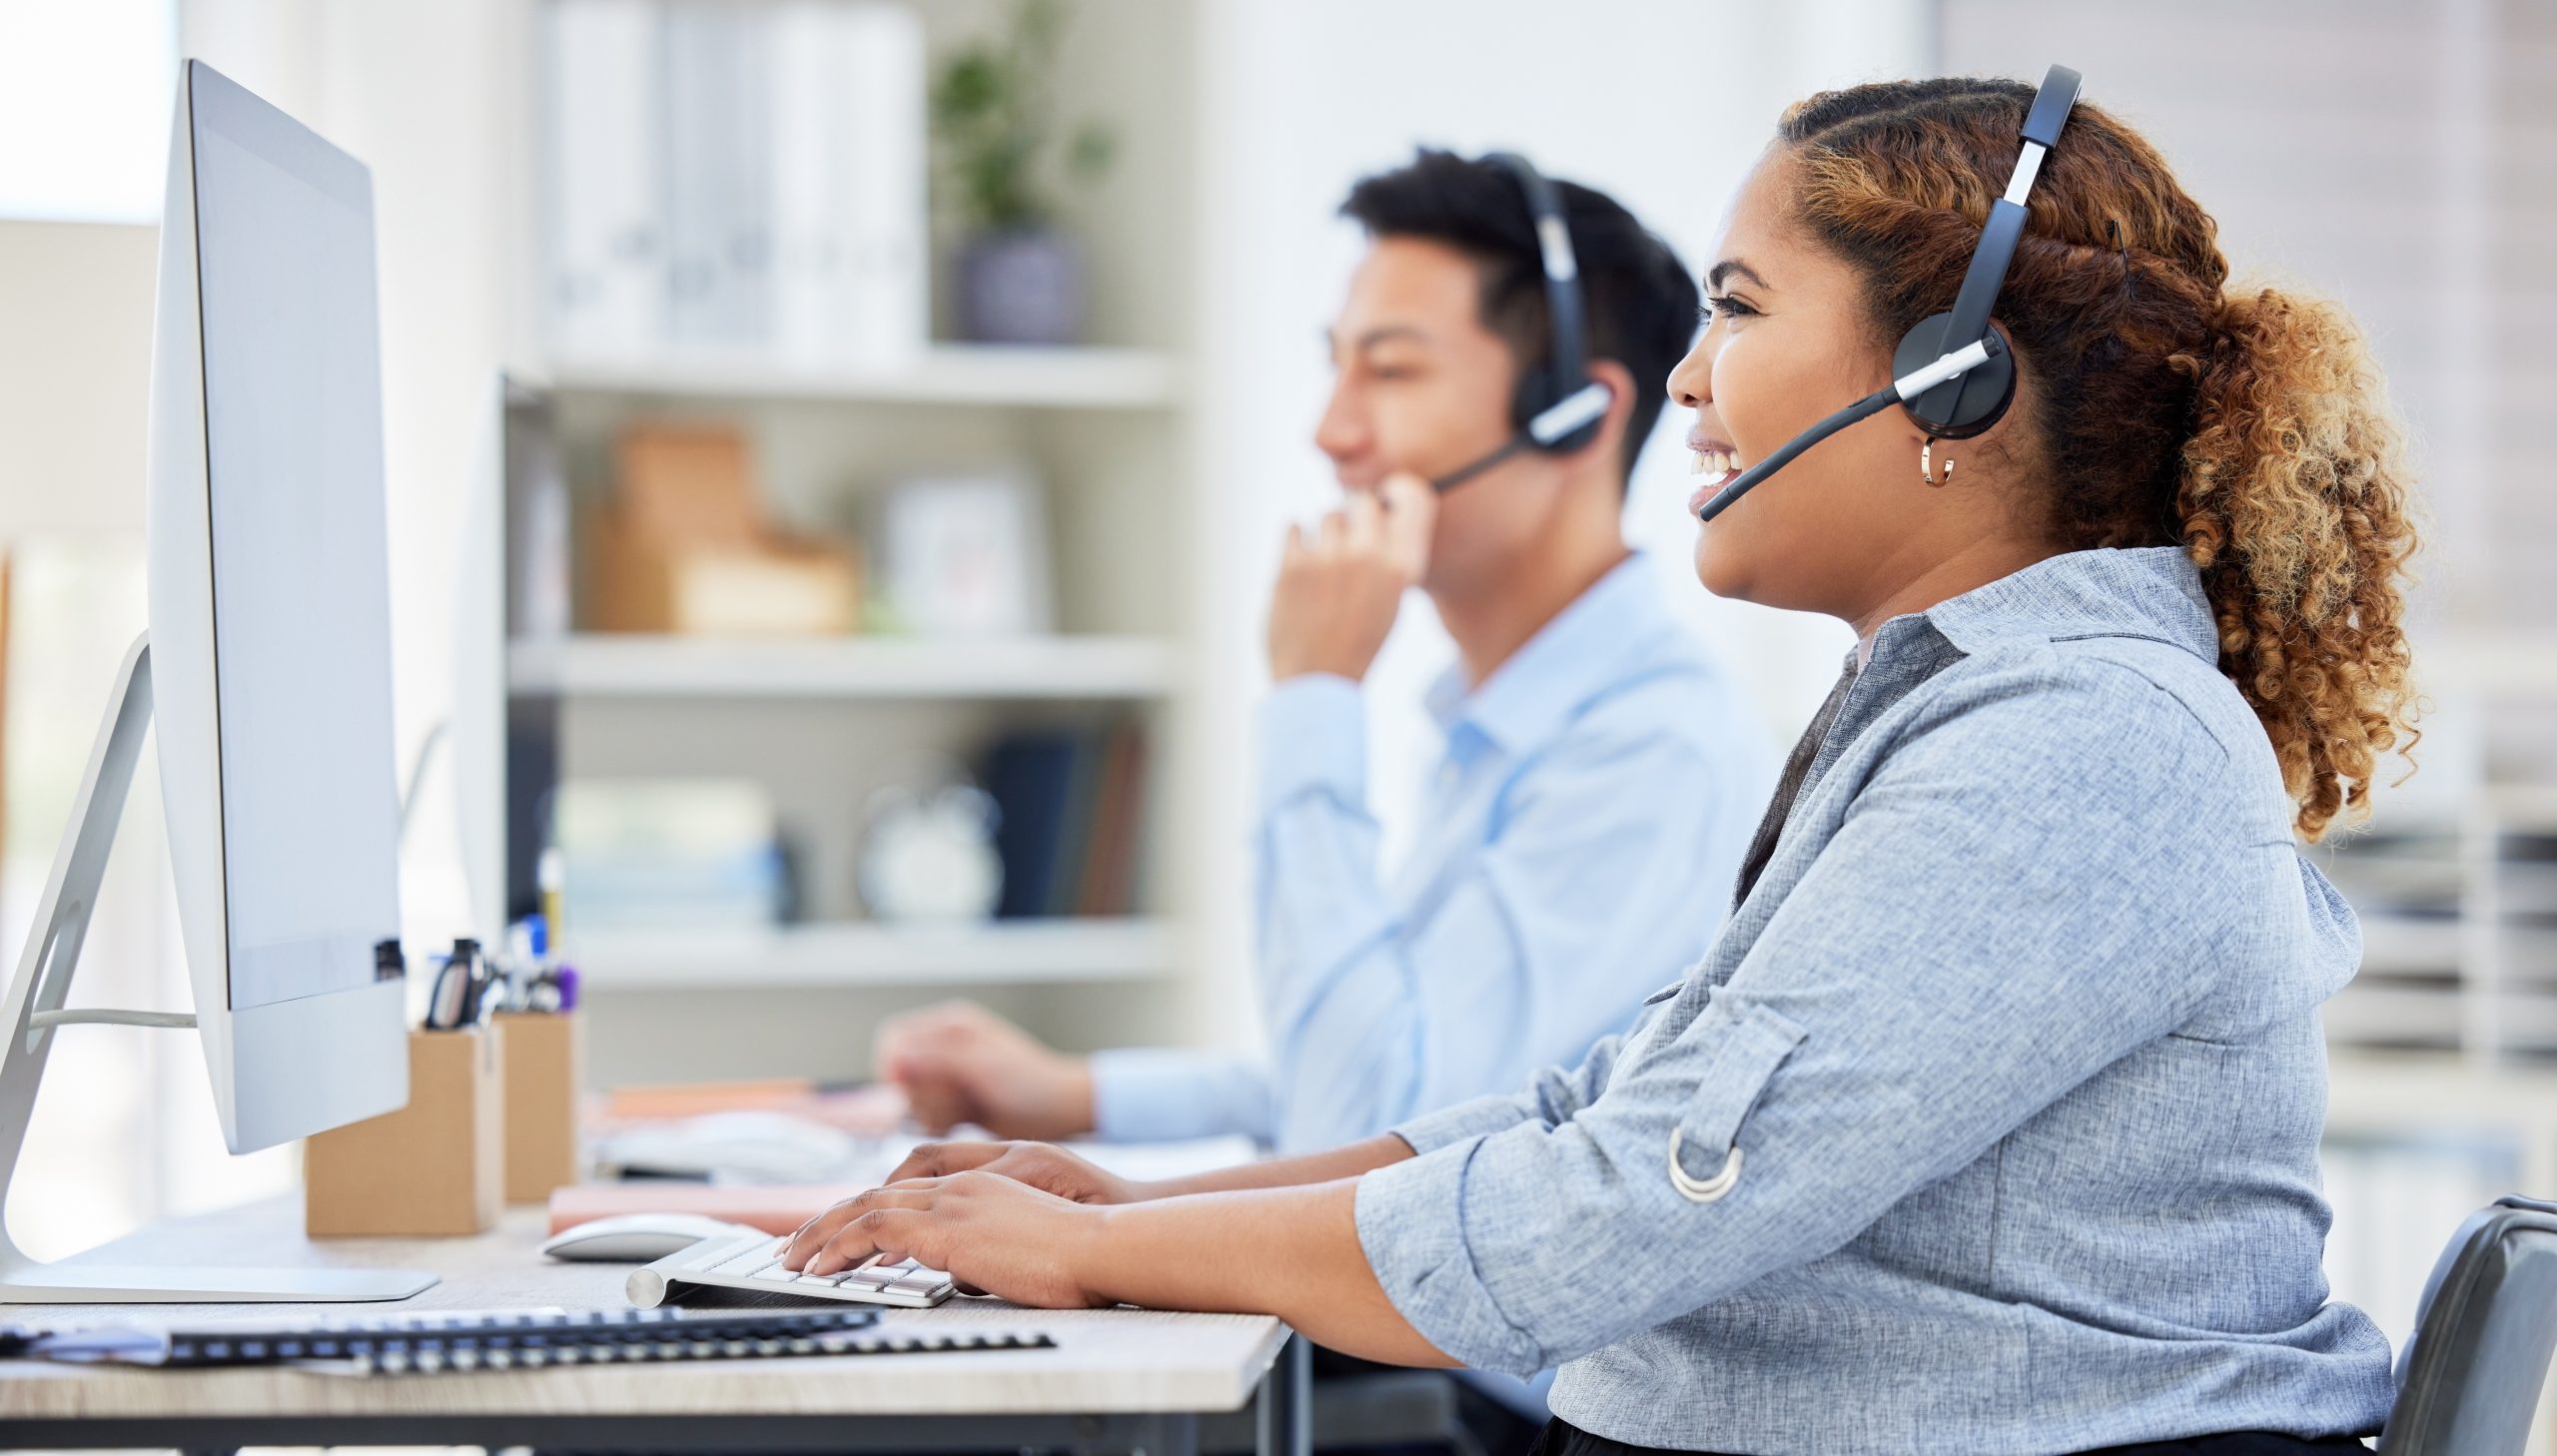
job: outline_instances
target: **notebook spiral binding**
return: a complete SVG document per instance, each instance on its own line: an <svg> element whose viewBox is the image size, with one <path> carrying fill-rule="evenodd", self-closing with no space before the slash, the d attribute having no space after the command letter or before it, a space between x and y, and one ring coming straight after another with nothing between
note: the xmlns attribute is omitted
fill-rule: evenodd
<svg viewBox="0 0 2557 1456"><path fill-rule="evenodd" d="M9 1330L8 1353L75 1362L109 1362L173 1368L319 1364L373 1376L542 1368L582 1364L1053 1348L1049 1335L1000 1331L935 1333L875 1331L876 1309L852 1308L778 1311L701 1311L645 1309L447 1314L292 1328L175 1329L163 1332L122 1329L60 1331Z"/></svg>

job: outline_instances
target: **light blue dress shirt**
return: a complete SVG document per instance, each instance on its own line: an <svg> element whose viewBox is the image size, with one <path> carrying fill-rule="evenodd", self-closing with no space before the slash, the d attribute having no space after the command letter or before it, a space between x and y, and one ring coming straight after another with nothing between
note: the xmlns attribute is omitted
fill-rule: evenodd
<svg viewBox="0 0 2557 1456"><path fill-rule="evenodd" d="M2317 1150L2327 1088L2318 1006L2353 975L2361 946L2352 912L2295 845L2281 771L2255 713L2217 668L2218 636L2194 565L2171 547L2064 554L1882 627L1755 886L1702 962L1574 1071L1547 1071L1523 1093L1446 1108L1396 1128L1419 1154L1359 1180L1356 1227L1375 1276L1398 1309L1440 1350L1480 1368L1524 1372L1560 1363L1551 1409L1581 1429L1636 1445L1769 1453L2033 1456L2251 1429L2314 1435L2376 1431L2391 1401L2389 1350L2370 1318L2327 1297Z"/></svg>
<svg viewBox="0 0 2557 1456"><path fill-rule="evenodd" d="M1726 912L1738 864L1773 778L1773 755L1736 687L1671 610L1655 568L1637 554L1594 583L1471 692L1452 668L1428 699L1445 739L1410 855L1391 876L1378 865L1378 827L1367 806L1365 708L1357 685L1337 676L1309 675L1278 684L1261 714L1256 970L1273 1058L1270 1067L1179 1049L1103 1053L1093 1063L1098 1133L1111 1141L1248 1133L1288 1151L1324 1148L1370 1136L1416 1114L1521 1084L1540 1067L1577 1062L1597 1040L1626 1026L1644 995L1703 952Z"/></svg>

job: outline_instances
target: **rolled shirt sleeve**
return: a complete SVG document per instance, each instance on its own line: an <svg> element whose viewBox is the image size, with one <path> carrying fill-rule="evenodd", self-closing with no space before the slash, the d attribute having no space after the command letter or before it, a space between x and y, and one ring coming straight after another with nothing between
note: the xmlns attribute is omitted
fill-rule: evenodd
<svg viewBox="0 0 2557 1456"><path fill-rule="evenodd" d="M1391 1130L1420 1154L1452 1143L1531 1121L1550 1127L1562 1122L1592 1101L1603 1088L1624 1038L1612 1035L1595 1044L1580 1064L1572 1069L1550 1068L1538 1072L1525 1092L1496 1094L1466 1100L1398 1123ZM1666 993L1645 1004L1642 1020L1647 1020Z"/></svg>
<svg viewBox="0 0 2557 1456"><path fill-rule="evenodd" d="M1485 1101L1411 1124L1418 1156L1364 1175L1356 1194L1357 1235L1386 1295L1426 1338L1465 1364L1522 1374L1570 1359L1693 1310L1766 1275L1835 1251L1903 1198L1977 1159L2009 1131L2134 1047L2174 1028L2212 989L2213 941L2264 903L2262 874L2294 875L2288 845L2244 845L2206 805L2232 788L2225 750L2179 705L2135 673L2108 662L2042 660L1988 672L1930 704L1846 803L1842 819L1722 986L1693 986L1641 1025L1548 1119L1516 1099L1502 1128ZM1673 1128L1691 1189L1738 1165L1727 1190L1704 1202L1678 1191L1669 1172Z"/></svg>

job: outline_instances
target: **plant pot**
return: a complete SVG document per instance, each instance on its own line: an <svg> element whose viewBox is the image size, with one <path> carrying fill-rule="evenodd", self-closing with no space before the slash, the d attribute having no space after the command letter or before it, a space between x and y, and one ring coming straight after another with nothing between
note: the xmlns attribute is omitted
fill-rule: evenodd
<svg viewBox="0 0 2557 1456"><path fill-rule="evenodd" d="M1078 342L1084 321L1085 273L1083 256L1069 237L1049 229L980 233L963 244L958 261L959 321L963 337L971 342L1022 345L1065 345Z"/></svg>

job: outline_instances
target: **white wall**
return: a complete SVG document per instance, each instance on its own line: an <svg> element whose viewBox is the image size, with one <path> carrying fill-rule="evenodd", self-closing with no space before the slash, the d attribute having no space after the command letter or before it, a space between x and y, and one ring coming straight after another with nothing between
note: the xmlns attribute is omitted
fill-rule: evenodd
<svg viewBox="0 0 2557 1456"><path fill-rule="evenodd" d="M1263 688L1263 599L1285 523L1322 510L1336 494L1327 463L1309 440L1330 376L1317 342L1363 242L1333 211L1356 177L1407 160L1416 144L1523 151L1549 173L1609 191L1698 268L1732 188L1766 142L1783 104L1820 87L1923 70L1927 7L1912 0L1830 0L1793 6L1593 0L1563 8L1524 0L1240 0L1226 8L1207 39L1209 279L1203 466L1222 475L1201 544L1212 579L1237 583L1219 602L1215 659L1232 676L1213 693L1208 739L1241 747L1249 702ZM1789 736L1818 704L1851 637L1842 626L1712 599L1692 579L1682 411L1670 410L1637 473L1626 517L1629 537L1653 552L1665 585L1767 710L1770 732ZM1371 796L1386 822L1389 853L1406 832L1421 766L1438 745L1417 700L1451 651L1417 594L1372 676ZM1247 1026L1243 926L1220 926L1224 954L1198 1025L1203 1037L1231 1038ZM1225 856L1213 883L1241 886L1245 775L1235 774L1208 843Z"/></svg>
<svg viewBox="0 0 2557 1456"><path fill-rule="evenodd" d="M157 229L149 226L0 221L0 534L14 541L37 536L118 537L139 545L142 528L145 411L148 391Z"/></svg>

